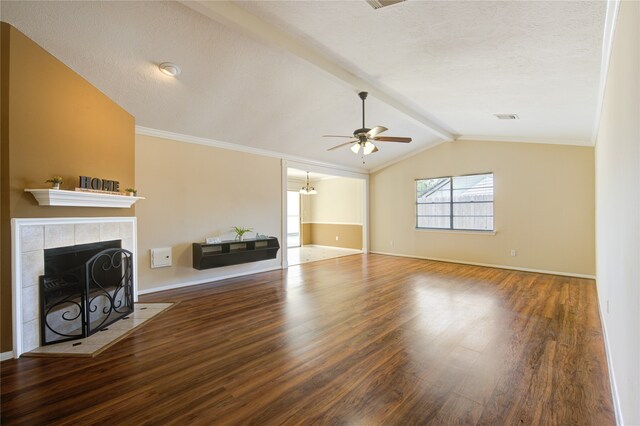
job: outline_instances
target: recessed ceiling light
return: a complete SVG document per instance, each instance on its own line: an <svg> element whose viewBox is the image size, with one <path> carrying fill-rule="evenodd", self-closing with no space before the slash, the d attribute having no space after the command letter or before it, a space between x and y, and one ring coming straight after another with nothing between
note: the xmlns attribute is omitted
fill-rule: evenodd
<svg viewBox="0 0 640 426"><path fill-rule="evenodd" d="M159 68L162 73L166 75L174 77L178 76L181 72L181 70L179 66L173 63L168 62L164 62L159 65Z"/></svg>
<svg viewBox="0 0 640 426"><path fill-rule="evenodd" d="M519 119L518 115L514 114L494 114L495 117L502 120L514 120Z"/></svg>

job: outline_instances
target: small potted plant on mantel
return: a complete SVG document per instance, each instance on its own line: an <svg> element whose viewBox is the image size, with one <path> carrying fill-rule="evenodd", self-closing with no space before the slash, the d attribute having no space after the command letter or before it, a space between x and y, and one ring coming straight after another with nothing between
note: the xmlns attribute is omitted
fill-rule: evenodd
<svg viewBox="0 0 640 426"><path fill-rule="evenodd" d="M60 190L60 186L63 182L63 178L59 176L54 176L49 179L46 180L45 183L51 183L52 185L52 189Z"/></svg>
<svg viewBox="0 0 640 426"><path fill-rule="evenodd" d="M132 196L136 196L137 194L137 189L133 188L126 188L125 190L127 194L127 195Z"/></svg>
<svg viewBox="0 0 640 426"><path fill-rule="evenodd" d="M243 241L243 235L247 233L252 231L252 228L245 228L237 226L232 227L232 229L236 234L236 238L234 238L238 241Z"/></svg>

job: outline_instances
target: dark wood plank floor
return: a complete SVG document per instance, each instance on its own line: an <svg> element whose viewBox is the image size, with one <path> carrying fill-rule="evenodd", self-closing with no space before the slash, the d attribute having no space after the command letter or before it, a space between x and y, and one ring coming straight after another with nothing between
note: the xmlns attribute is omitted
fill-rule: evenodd
<svg viewBox="0 0 640 426"><path fill-rule="evenodd" d="M363 424L608 425L614 422L594 281L589 280L375 255L354 255L226 281L223 285L204 285L145 296L140 301L175 301L179 304L94 359L60 359L24 358L1 363L1 424L172 424Z"/></svg>

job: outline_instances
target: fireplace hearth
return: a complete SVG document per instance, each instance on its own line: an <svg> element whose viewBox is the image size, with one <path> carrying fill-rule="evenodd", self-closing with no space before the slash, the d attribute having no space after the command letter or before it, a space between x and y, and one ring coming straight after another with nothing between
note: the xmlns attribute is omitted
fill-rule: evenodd
<svg viewBox="0 0 640 426"><path fill-rule="evenodd" d="M122 248L120 240L115 240L44 250L44 275L40 276L40 330L41 346L87 337L105 328L133 312L133 256L131 252Z"/></svg>

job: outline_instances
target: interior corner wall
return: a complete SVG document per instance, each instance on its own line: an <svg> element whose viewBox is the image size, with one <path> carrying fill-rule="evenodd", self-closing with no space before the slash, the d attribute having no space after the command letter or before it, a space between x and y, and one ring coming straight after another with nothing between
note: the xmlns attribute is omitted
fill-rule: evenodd
<svg viewBox="0 0 640 426"><path fill-rule="evenodd" d="M596 145L596 232L597 286L603 325L605 330L610 370L615 391L614 395L619 424L640 425L640 76L640 2L626 1L620 2Z"/></svg>
<svg viewBox="0 0 640 426"><path fill-rule="evenodd" d="M11 266L11 256L7 254L11 252L11 235L9 196L9 129L8 125L9 119L8 98L9 80L9 54L11 27L5 23L1 23L0 28L0 335L0 352L9 352L12 348L12 335Z"/></svg>
<svg viewBox="0 0 640 426"><path fill-rule="evenodd" d="M371 251L376 252L472 263L592 276L595 272L594 148L586 147L540 144L473 141L455 141L441 144L373 174L370 178ZM494 172L494 219L496 234L416 229L415 179L481 173ZM511 250L516 250L516 257L511 256Z"/></svg>
<svg viewBox="0 0 640 426"><path fill-rule="evenodd" d="M105 216L134 216L134 209L81 208L75 207L40 207L31 194L23 192L25 188L46 188L45 180L54 175L61 175L65 181L61 189L76 188L79 174L117 180L124 186L135 185L134 142L135 122L133 117L72 70L13 27L3 22L2 27L2 194L2 237L1 304L2 318L0 351L4 352L12 350L11 301L11 277L10 218Z"/></svg>
<svg viewBox="0 0 640 426"><path fill-rule="evenodd" d="M282 171L280 159L141 135L136 135L136 180L139 193L147 198L137 206L139 268L138 273L140 291L155 290L194 283L202 283L230 276L280 268L281 251L286 249L286 239L282 237L281 212ZM232 225L252 228L261 234L278 237L281 248L276 259L217 268L199 271L192 267L192 243L204 241L206 237L219 237L223 239L233 239ZM150 269L150 248L172 247L173 265L169 267Z"/></svg>

